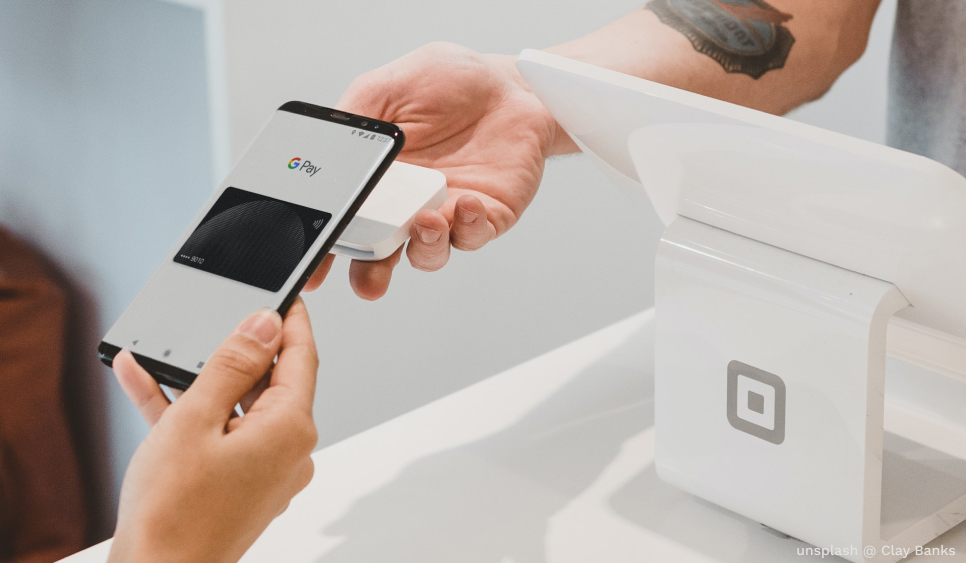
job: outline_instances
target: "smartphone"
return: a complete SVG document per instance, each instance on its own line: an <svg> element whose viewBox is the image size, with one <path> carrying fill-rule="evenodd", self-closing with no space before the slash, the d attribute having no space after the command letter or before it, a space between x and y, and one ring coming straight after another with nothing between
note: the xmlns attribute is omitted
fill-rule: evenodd
<svg viewBox="0 0 966 563"><path fill-rule="evenodd" d="M217 347L247 315L262 307L271 307L284 314L404 145L403 131L390 123L293 100L280 107L102 340L98 348L99 358L109 366L120 349L129 348L136 359L158 382L177 389L187 389Z"/></svg>

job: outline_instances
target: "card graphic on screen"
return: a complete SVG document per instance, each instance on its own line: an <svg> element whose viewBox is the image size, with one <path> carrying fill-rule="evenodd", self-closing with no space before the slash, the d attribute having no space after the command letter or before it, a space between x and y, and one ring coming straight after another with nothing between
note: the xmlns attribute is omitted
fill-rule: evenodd
<svg viewBox="0 0 966 563"><path fill-rule="evenodd" d="M280 290L330 219L332 214L228 186L174 257L174 262L273 292Z"/></svg>

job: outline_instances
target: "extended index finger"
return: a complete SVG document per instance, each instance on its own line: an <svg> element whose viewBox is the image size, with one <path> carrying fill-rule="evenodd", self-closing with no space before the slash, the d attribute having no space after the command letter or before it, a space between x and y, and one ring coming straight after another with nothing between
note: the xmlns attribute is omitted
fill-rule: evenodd
<svg viewBox="0 0 966 563"><path fill-rule="evenodd" d="M319 364L314 338L308 314L303 300L299 297L293 303L285 317L282 328L281 350L271 377L270 387L281 387L287 390L295 406L311 414L315 391L317 373Z"/></svg>

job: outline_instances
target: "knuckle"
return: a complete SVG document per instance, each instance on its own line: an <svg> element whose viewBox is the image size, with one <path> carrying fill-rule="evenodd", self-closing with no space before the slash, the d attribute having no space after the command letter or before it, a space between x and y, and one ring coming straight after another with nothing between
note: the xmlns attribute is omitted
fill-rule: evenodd
<svg viewBox="0 0 966 563"><path fill-rule="evenodd" d="M212 365L222 371L226 371L230 373L251 375L254 377L261 377L262 373L254 373L260 370L260 363L256 355L246 348L233 346L221 348L215 352L211 361L209 361L209 365Z"/></svg>
<svg viewBox="0 0 966 563"><path fill-rule="evenodd" d="M287 455L286 459L296 461L308 457L316 446L318 438L318 431L311 417L300 414L290 414L283 423L285 430L279 445Z"/></svg>
<svg viewBox="0 0 966 563"><path fill-rule="evenodd" d="M485 245L485 241L471 240L473 239L467 240L458 239L453 241L453 247L458 250L465 251L473 251L477 250L481 248Z"/></svg>
<svg viewBox="0 0 966 563"><path fill-rule="evenodd" d="M308 347L307 345L306 350L307 355L308 353L308 358L307 362L311 369L314 374L317 374L320 366L320 360L317 351L314 346Z"/></svg>
<svg viewBox="0 0 966 563"><path fill-rule="evenodd" d="M297 431L297 442L300 450L306 455L310 454L317 444L318 436L318 432L314 423L310 417L304 417Z"/></svg>
<svg viewBox="0 0 966 563"><path fill-rule="evenodd" d="M302 490L310 484L314 475L314 461L310 458L306 458L304 462L301 463L297 471L297 485L299 490Z"/></svg>
<svg viewBox="0 0 966 563"><path fill-rule="evenodd" d="M451 238L453 247L459 250L468 251L478 250L487 244L491 237L489 230L489 223L485 221L477 221L476 223L469 225L456 224L454 227Z"/></svg>
<svg viewBox="0 0 966 563"><path fill-rule="evenodd" d="M485 233L475 233L468 235L462 235L454 237L452 244L454 248L463 251L472 251L480 249L488 242Z"/></svg>
<svg viewBox="0 0 966 563"><path fill-rule="evenodd" d="M459 46L453 43L444 41L433 41L422 46L418 50L431 55L444 54L449 54L460 50Z"/></svg>
<svg viewBox="0 0 966 563"><path fill-rule="evenodd" d="M369 87L376 85L380 82L380 74L379 69L375 69L363 73L357 76L350 84L350 89L356 90L363 92Z"/></svg>
<svg viewBox="0 0 966 563"><path fill-rule="evenodd" d="M296 365L303 366L309 368L313 373L317 373L320 365L319 357L314 344L304 343L289 345L286 353L296 359Z"/></svg>
<svg viewBox="0 0 966 563"><path fill-rule="evenodd" d="M419 270L427 272L434 272L439 270L445 265L445 261L424 261L420 259L411 259L412 266Z"/></svg>
<svg viewBox="0 0 966 563"><path fill-rule="evenodd" d="M412 266L419 270L427 272L433 272L442 268L448 262L448 245L444 248L442 252L428 254L417 249L410 245L407 249L407 255Z"/></svg>
<svg viewBox="0 0 966 563"><path fill-rule="evenodd" d="M276 518L280 516L285 513L288 509L290 505L290 500L285 502L276 514L275 516Z"/></svg>

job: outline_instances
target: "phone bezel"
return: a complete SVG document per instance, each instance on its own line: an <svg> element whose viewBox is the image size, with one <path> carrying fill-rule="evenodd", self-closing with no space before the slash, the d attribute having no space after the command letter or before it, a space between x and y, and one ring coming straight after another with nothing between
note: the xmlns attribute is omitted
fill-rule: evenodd
<svg viewBox="0 0 966 563"><path fill-rule="evenodd" d="M291 101L280 106L278 110L390 136L395 140L392 147L336 226L317 254L299 275L290 292L285 296L277 310L284 316L309 279L332 248L403 147L405 142L405 135L399 127L392 123L299 101ZM136 360L157 382L182 390L187 389L198 374L131 351ZM102 340L98 347L99 359L109 367L113 367L113 360L121 348ZM368 122L364 127L361 122Z"/></svg>

